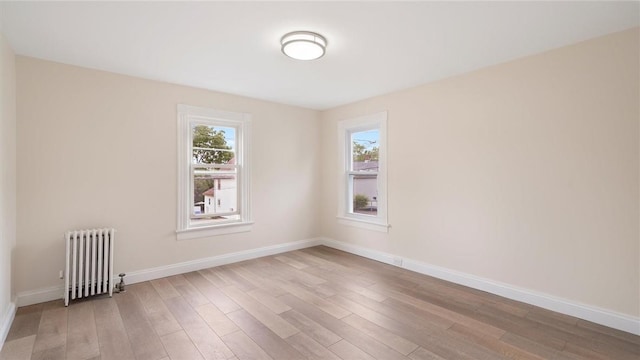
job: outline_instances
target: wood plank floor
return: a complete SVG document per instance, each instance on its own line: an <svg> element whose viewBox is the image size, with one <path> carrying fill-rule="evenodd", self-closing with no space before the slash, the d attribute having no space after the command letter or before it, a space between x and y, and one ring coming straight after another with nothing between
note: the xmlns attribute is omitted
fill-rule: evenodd
<svg viewBox="0 0 640 360"><path fill-rule="evenodd" d="M325 247L315 247L128 286L126 292L114 296L74 302L66 309L62 300L19 308L0 356L0 360L37 359L147 359L151 360L238 359L341 359L345 360L428 359L640 359L640 337L574 318L425 276Z"/></svg>

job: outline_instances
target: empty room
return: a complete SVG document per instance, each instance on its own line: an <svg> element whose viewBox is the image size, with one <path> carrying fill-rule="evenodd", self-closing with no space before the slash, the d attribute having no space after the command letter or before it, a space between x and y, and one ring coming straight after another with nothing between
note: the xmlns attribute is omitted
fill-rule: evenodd
<svg viewBox="0 0 640 360"><path fill-rule="evenodd" d="M338 359L347 360L640 359L640 1L198 2L0 1L0 360L45 359L157 360Z"/></svg>

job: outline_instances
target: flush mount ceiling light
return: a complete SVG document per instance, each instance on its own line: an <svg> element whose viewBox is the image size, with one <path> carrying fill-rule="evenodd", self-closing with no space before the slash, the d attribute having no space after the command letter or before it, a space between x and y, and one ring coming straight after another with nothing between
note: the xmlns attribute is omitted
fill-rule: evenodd
<svg viewBox="0 0 640 360"><path fill-rule="evenodd" d="M294 59L301 60L314 60L322 57L325 53L327 42L325 38L321 35L313 32L305 31L296 31L285 34L281 39L281 49L284 54Z"/></svg>

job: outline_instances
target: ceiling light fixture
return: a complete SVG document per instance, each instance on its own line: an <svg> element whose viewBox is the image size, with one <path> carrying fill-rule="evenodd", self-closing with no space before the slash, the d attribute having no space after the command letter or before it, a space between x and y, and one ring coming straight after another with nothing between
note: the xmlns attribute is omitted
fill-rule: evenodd
<svg viewBox="0 0 640 360"><path fill-rule="evenodd" d="M295 31L285 34L281 39L281 49L284 54L294 59L301 60L314 60L324 56L327 44L326 39L321 35L313 32L305 31Z"/></svg>

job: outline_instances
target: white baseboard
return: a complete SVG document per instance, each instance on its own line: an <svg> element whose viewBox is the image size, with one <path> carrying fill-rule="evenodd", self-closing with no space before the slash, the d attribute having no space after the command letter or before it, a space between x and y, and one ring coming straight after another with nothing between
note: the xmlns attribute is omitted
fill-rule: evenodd
<svg viewBox="0 0 640 360"><path fill-rule="evenodd" d="M387 264L394 265L394 258L398 258L390 254L370 249L327 238L322 238L322 245L323 245L340 250L381 262Z"/></svg>
<svg viewBox="0 0 640 360"><path fill-rule="evenodd" d="M26 306L64 298L63 297L64 286L60 285L56 286L21 292L17 294L17 306L19 307Z"/></svg>
<svg viewBox="0 0 640 360"><path fill-rule="evenodd" d="M15 317L16 310L16 306L15 302L10 302L8 307L4 313L1 319L0 328L0 351L2 350L3 346L8 334L12 323Z"/></svg>
<svg viewBox="0 0 640 360"><path fill-rule="evenodd" d="M640 318L584 304L542 293L513 286L509 284L499 282L406 258L402 258L394 255L365 248L339 241L323 238L321 244L337 249L416 272L501 296L510 299L522 302L603 325L609 327L634 334L640 336Z"/></svg>
<svg viewBox="0 0 640 360"><path fill-rule="evenodd" d="M212 267L233 263L286 252L319 245L323 242L318 238L310 239L291 242L226 254L184 262L135 271L126 272L127 274L125 280L127 284L137 283L190 272ZM64 285L57 286L18 293L17 298L17 306L25 306L55 300L62 299L64 292ZM119 281L119 277L113 281L115 282Z"/></svg>
<svg viewBox="0 0 640 360"><path fill-rule="evenodd" d="M316 238L280 244L216 256L163 266L127 273L125 280L129 284L152 280L199 270L238 262L281 253L319 245L321 244L321 239Z"/></svg>
<svg viewBox="0 0 640 360"><path fill-rule="evenodd" d="M640 335L640 318L627 315L589 305L582 304L550 295L529 290L441 267L379 251L366 248L327 238L314 238L216 256L131 272L127 273L126 282L130 284L157 279L165 277L237 262L319 245L324 245L347 252L423 274L494 294L586 320L633 334ZM17 297L17 306L24 306L54 300L61 299L63 294L63 286L52 287L19 293ZM12 322L10 320L7 325L3 323L0 329L0 337ZM14 304L12 314L16 314Z"/></svg>

